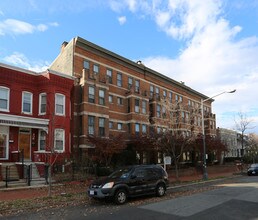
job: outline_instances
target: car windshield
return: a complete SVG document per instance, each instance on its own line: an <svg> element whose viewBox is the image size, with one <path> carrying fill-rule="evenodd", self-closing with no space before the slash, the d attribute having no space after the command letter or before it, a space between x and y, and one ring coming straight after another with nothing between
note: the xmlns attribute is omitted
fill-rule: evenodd
<svg viewBox="0 0 258 220"><path fill-rule="evenodd" d="M109 175L109 177L113 179L118 178L128 178L129 175L132 169L133 168L124 168L122 169L116 170L116 171Z"/></svg>
<svg viewBox="0 0 258 220"><path fill-rule="evenodd" d="M253 164L249 167L254 168L258 167L258 164Z"/></svg>

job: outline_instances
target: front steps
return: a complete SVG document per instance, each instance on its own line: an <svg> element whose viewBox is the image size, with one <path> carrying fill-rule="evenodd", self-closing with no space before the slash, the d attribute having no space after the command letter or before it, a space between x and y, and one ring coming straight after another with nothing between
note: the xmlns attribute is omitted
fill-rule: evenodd
<svg viewBox="0 0 258 220"><path fill-rule="evenodd" d="M19 178L19 174L18 170L20 169L21 171L22 167L22 163L2 163L0 172L1 172L2 182L0 180L0 188L4 188L8 187L8 188L29 186L44 185L45 185L45 178L40 177L37 166L34 162L27 162L27 161L23 163L24 166L23 173L24 178L22 179ZM28 167L30 167L30 175L31 177L29 182L28 177ZM6 184L6 176L8 180ZM6 170L7 172L7 177L6 174Z"/></svg>

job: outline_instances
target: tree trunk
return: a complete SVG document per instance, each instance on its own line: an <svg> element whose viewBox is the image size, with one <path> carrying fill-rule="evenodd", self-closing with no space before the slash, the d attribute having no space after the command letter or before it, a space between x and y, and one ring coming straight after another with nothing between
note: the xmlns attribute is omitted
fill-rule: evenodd
<svg viewBox="0 0 258 220"><path fill-rule="evenodd" d="M175 162L175 167L176 179L177 183L179 181L179 177L178 164L179 163Z"/></svg>
<svg viewBox="0 0 258 220"><path fill-rule="evenodd" d="M49 177L48 182L49 183L48 190L48 196L51 197L52 195L52 171L51 173L52 169L52 165L50 164L48 168L48 179Z"/></svg>

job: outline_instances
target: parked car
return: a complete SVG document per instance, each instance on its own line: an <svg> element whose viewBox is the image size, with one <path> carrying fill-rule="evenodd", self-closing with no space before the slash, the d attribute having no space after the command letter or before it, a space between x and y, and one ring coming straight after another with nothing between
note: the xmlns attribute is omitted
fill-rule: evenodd
<svg viewBox="0 0 258 220"><path fill-rule="evenodd" d="M258 175L258 164L250 164L252 165L248 168L247 173L248 176L254 175Z"/></svg>
<svg viewBox="0 0 258 220"><path fill-rule="evenodd" d="M128 197L132 197L151 194L155 194L158 196L164 196L168 185L168 177L167 173L161 166L157 165L136 165L119 169L114 172L107 177L99 180L94 181L88 188L88 195L93 198L99 199L108 198L112 198L116 204L123 204L127 202Z"/></svg>

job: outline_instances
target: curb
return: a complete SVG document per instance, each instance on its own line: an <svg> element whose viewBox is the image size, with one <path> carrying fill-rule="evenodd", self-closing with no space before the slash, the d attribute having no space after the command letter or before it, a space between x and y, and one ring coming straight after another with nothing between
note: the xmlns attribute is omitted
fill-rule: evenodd
<svg viewBox="0 0 258 220"><path fill-rule="evenodd" d="M182 184L177 185L173 186L171 186L167 187L167 190L177 189L178 188L182 188L184 187L197 185L202 184L215 182L220 180L231 179L236 178L244 175L238 174L235 175L225 177L217 178L216 178L209 180L202 180L194 182Z"/></svg>

